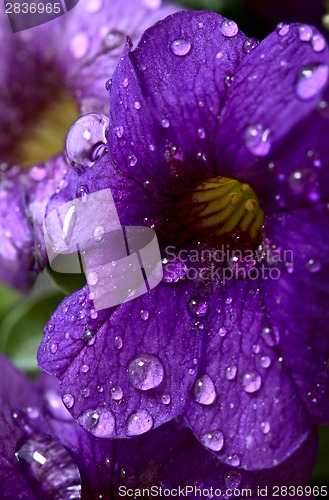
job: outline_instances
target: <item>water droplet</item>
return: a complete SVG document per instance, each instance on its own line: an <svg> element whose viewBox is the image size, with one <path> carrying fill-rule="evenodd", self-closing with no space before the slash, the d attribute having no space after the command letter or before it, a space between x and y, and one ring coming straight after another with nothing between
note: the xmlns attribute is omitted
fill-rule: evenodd
<svg viewBox="0 0 329 500"><path fill-rule="evenodd" d="M127 420L127 436L133 436L142 434L150 430L153 426L153 418L147 410L139 409L130 415Z"/></svg>
<svg viewBox="0 0 329 500"><path fill-rule="evenodd" d="M111 397L114 401L118 401L122 400L123 396L123 391L121 387L117 386L113 386L110 391Z"/></svg>
<svg viewBox="0 0 329 500"><path fill-rule="evenodd" d="M161 396L161 400L164 405L169 405L171 401L171 398L169 394L164 394Z"/></svg>
<svg viewBox="0 0 329 500"><path fill-rule="evenodd" d="M288 34L290 28L289 24L287 24L282 22L277 25L276 30L279 36L284 36Z"/></svg>
<svg viewBox="0 0 329 500"><path fill-rule="evenodd" d="M162 364L158 357L150 354L143 354L140 355L130 362L128 369L129 378L131 382L134 387L143 391L152 389L159 386L163 380L164 374L164 369Z"/></svg>
<svg viewBox="0 0 329 500"><path fill-rule="evenodd" d="M115 127L115 132L118 138L121 138L123 136L124 130L123 126L121 125Z"/></svg>
<svg viewBox="0 0 329 500"><path fill-rule="evenodd" d="M311 40L312 46L315 52L319 52L323 51L326 46L326 42L324 37L319 33L315 33Z"/></svg>
<svg viewBox="0 0 329 500"><path fill-rule="evenodd" d="M199 403L199 404L208 405L212 404L216 398L216 393L215 389L214 384L211 378L206 374L199 378L196 382L193 391L195 401Z"/></svg>
<svg viewBox="0 0 329 500"><path fill-rule="evenodd" d="M231 85L234 78L234 76L230 75L226 75L224 79L224 82L227 87L229 87Z"/></svg>
<svg viewBox="0 0 329 500"><path fill-rule="evenodd" d="M89 342L93 337L93 333L89 330L88 326L86 324L85 329L83 336L83 339L85 342Z"/></svg>
<svg viewBox="0 0 329 500"><path fill-rule="evenodd" d="M318 272L321 268L321 263L319 260L313 259L309 259L306 264L306 268L309 272L314 273Z"/></svg>
<svg viewBox="0 0 329 500"><path fill-rule="evenodd" d="M244 42L243 49L246 54L248 54L254 50L259 44L259 40L258 40L254 38L250 38Z"/></svg>
<svg viewBox="0 0 329 500"><path fill-rule="evenodd" d="M81 366L81 372L83 373L87 373L89 370L89 365L85 364Z"/></svg>
<svg viewBox="0 0 329 500"><path fill-rule="evenodd" d="M23 443L15 454L20 464L22 472L28 482L32 487L34 492L38 498L67 499L74 499L76 500L81 498L81 479L78 467L71 456L63 446L56 440L48 436L38 434L34 434Z"/></svg>
<svg viewBox="0 0 329 500"><path fill-rule="evenodd" d="M107 80L105 86L105 87L108 92L111 90L112 86L112 80L111 78Z"/></svg>
<svg viewBox="0 0 329 500"><path fill-rule="evenodd" d="M170 123L168 119L165 118L161 120L161 124L163 128L168 128L170 125Z"/></svg>
<svg viewBox="0 0 329 500"><path fill-rule="evenodd" d="M232 454L234 455L229 456L227 460L228 461L230 465L238 467L239 465L240 467L240 459L237 454Z"/></svg>
<svg viewBox="0 0 329 500"><path fill-rule="evenodd" d="M90 409L85 412L79 417L78 422L84 429L92 434L97 437L106 438L112 438L115 427L115 419L113 413L108 409L103 406L94 409Z"/></svg>
<svg viewBox="0 0 329 500"><path fill-rule="evenodd" d="M89 191L88 187L84 185L79 185L76 191L76 197L81 199L82 202L86 202L87 201L87 197L89 193Z"/></svg>
<svg viewBox="0 0 329 500"><path fill-rule="evenodd" d="M225 337L227 334L227 328L223 326L219 328L218 333L221 337Z"/></svg>
<svg viewBox="0 0 329 500"><path fill-rule="evenodd" d="M205 301L199 301L195 299L191 299L188 303L188 308L192 316L199 318L201 317L205 317L208 311L208 303Z"/></svg>
<svg viewBox="0 0 329 500"><path fill-rule="evenodd" d="M128 162L129 166L133 167L134 166L137 164L137 160L138 161L136 156L134 155L129 155L128 158Z"/></svg>
<svg viewBox="0 0 329 500"><path fill-rule="evenodd" d="M72 54L76 59L80 59L84 57L87 53L90 46L90 43L88 38L86 34L84 33L77 33L71 40L69 46L70 50Z"/></svg>
<svg viewBox="0 0 329 500"><path fill-rule="evenodd" d="M141 108L141 103L138 101L137 100L134 104L134 108L137 110L140 110Z"/></svg>
<svg viewBox="0 0 329 500"><path fill-rule="evenodd" d="M140 314L140 316L143 321L147 321L149 318L149 312L145 309L141 309Z"/></svg>
<svg viewBox="0 0 329 500"><path fill-rule="evenodd" d="M202 127L197 130L197 131L199 138L204 139L206 137L206 133L204 128Z"/></svg>
<svg viewBox="0 0 329 500"><path fill-rule="evenodd" d="M324 64L319 64L315 65L310 65L305 67L299 72L296 85L296 92L298 97L303 100L307 100L312 98L316 96L324 87L328 81L329 69L328 65Z"/></svg>
<svg viewBox="0 0 329 500"><path fill-rule="evenodd" d="M222 450L224 443L224 435L221 431L217 430L213 430L207 433L206 433L201 437L201 441L204 446L209 449L213 451L218 451Z"/></svg>
<svg viewBox="0 0 329 500"><path fill-rule="evenodd" d="M301 25L298 30L299 34L299 38L301 41L308 42L312 39L313 34L313 30L312 26L306 25Z"/></svg>
<svg viewBox="0 0 329 500"><path fill-rule="evenodd" d="M69 409L73 407L75 402L74 397L69 393L65 394L64 394L63 398L63 402L65 406Z"/></svg>
<svg viewBox="0 0 329 500"><path fill-rule="evenodd" d="M279 344L280 338L279 332L277 328L270 328L272 329L265 327L267 328L263 328L261 335L263 340L264 340L265 344L271 347L275 346Z"/></svg>
<svg viewBox="0 0 329 500"><path fill-rule="evenodd" d="M104 387L102 385L98 385L97 387L97 391L100 393L103 393L104 391Z"/></svg>
<svg viewBox="0 0 329 500"><path fill-rule="evenodd" d="M163 276L162 281L166 283L175 283L181 280L186 276L188 269L185 263L181 260L177 258L173 261L169 262L165 259L162 260L163 266Z"/></svg>
<svg viewBox="0 0 329 500"><path fill-rule="evenodd" d="M190 52L191 48L191 44L189 41L182 39L177 39L172 42L171 47L172 52L177 56L184 56L188 54Z"/></svg>
<svg viewBox="0 0 329 500"><path fill-rule="evenodd" d="M122 336L115 336L114 340L114 344L117 349L120 350L123 346L123 341L121 337Z"/></svg>
<svg viewBox="0 0 329 500"><path fill-rule="evenodd" d="M234 365L230 365L232 366L227 367L225 371L225 375L228 381L229 380L234 380L236 376L237 371L237 367Z"/></svg>
<svg viewBox="0 0 329 500"><path fill-rule="evenodd" d="M226 37L231 37L235 36L238 32L238 27L236 23L232 20L228 20L228 19L224 21L221 26L221 33Z"/></svg>
<svg viewBox="0 0 329 500"><path fill-rule="evenodd" d="M103 44L106 50L113 50L123 45L125 41L126 35L121 31L117 30L113 30L108 33L103 42Z"/></svg>
<svg viewBox="0 0 329 500"><path fill-rule="evenodd" d="M97 284L98 280L98 275L96 271L89 271L87 275L87 281L88 285L93 286Z"/></svg>
<svg viewBox="0 0 329 500"><path fill-rule="evenodd" d="M241 475L238 471L232 470L225 474L224 477L225 486L230 489L233 490L239 487L239 486L241 482Z"/></svg>
<svg viewBox="0 0 329 500"><path fill-rule="evenodd" d="M81 393L84 398L88 398L90 394L90 391L88 387L85 387L81 392Z"/></svg>
<svg viewBox="0 0 329 500"><path fill-rule="evenodd" d="M265 368L269 368L271 364L271 358L268 356L262 356L260 359L260 363L261 367Z"/></svg>
<svg viewBox="0 0 329 500"><path fill-rule="evenodd" d="M242 384L243 388L246 393L254 393L260 389L262 381L261 376L255 371L251 371L253 372L247 372L243 375L242 380Z"/></svg>
<svg viewBox="0 0 329 500"><path fill-rule="evenodd" d="M260 425L260 426L262 433L266 435L267 434L270 432L270 427L271 429L269 422L262 422Z"/></svg>
<svg viewBox="0 0 329 500"><path fill-rule="evenodd" d="M51 353L55 354L57 352L58 348L58 343L52 343L50 348L51 352Z"/></svg>
<svg viewBox="0 0 329 500"><path fill-rule="evenodd" d="M67 157L72 167L76 170L78 174L84 173L87 169L92 167L95 163L106 151L106 137L109 121L109 119L104 115L93 113L80 117L71 127L67 136L66 145L66 151Z"/></svg>
<svg viewBox="0 0 329 500"><path fill-rule="evenodd" d="M100 225L101 226L96 226L93 232L93 237L95 240L96 241L101 241L105 233L105 229L104 226Z"/></svg>
<svg viewBox="0 0 329 500"><path fill-rule="evenodd" d="M265 127L261 124L253 126L249 126L246 130L245 135L245 142L246 146L250 152L254 155L263 157L267 155L270 151L271 147L271 142L269 137L270 135L270 129Z"/></svg>

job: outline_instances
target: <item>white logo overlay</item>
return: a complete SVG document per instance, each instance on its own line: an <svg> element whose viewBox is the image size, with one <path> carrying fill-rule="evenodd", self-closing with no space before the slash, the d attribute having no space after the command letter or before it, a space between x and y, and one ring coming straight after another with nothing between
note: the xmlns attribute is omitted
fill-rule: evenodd
<svg viewBox="0 0 329 500"><path fill-rule="evenodd" d="M43 225L46 248L51 269L60 273L66 273L85 274L87 279L95 309L100 310L115 306L139 297L157 286L161 281L163 274L161 256L157 238L155 231L150 228L141 226L121 226L119 218L110 189L104 189L73 200L62 205L51 211L46 217Z"/></svg>

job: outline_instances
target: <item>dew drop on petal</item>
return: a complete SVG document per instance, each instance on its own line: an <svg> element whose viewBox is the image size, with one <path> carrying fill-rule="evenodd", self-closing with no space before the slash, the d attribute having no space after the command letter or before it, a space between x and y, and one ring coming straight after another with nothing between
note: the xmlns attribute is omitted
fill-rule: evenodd
<svg viewBox="0 0 329 500"><path fill-rule="evenodd" d="M171 398L169 394L164 394L161 396L161 400L164 405L169 405L171 401Z"/></svg>
<svg viewBox="0 0 329 500"><path fill-rule="evenodd" d="M163 128L168 128L170 125L170 123L168 119L165 118L161 120L161 124Z"/></svg>
<svg viewBox="0 0 329 500"><path fill-rule="evenodd" d="M311 40L312 46L315 52L319 52L323 51L326 46L326 42L324 37L319 33L315 33Z"/></svg>
<svg viewBox="0 0 329 500"><path fill-rule="evenodd" d="M321 263L319 260L315 259L309 259L306 264L306 268L309 272L314 273L320 271L321 267Z"/></svg>
<svg viewBox="0 0 329 500"><path fill-rule="evenodd" d="M299 73L297 78L296 87L296 93L299 98L303 100L307 100L312 98L316 96L324 87L328 81L329 69L328 65L324 64L318 64L316 65L310 65L303 68Z"/></svg>
<svg viewBox="0 0 329 500"><path fill-rule="evenodd" d="M114 401L121 401L123 397L123 391L121 387L117 386L113 386L110 391L111 397Z"/></svg>
<svg viewBox="0 0 329 500"><path fill-rule="evenodd" d="M276 30L279 36L284 36L288 34L290 28L289 24L287 24L282 22L277 25Z"/></svg>
<svg viewBox="0 0 329 500"><path fill-rule="evenodd" d="M89 370L89 365L85 364L81 366L81 372L86 374Z"/></svg>
<svg viewBox="0 0 329 500"><path fill-rule="evenodd" d="M69 393L65 394L64 394L63 398L63 402L65 406L69 409L73 407L75 402L74 397Z"/></svg>
<svg viewBox="0 0 329 500"><path fill-rule="evenodd" d="M236 376L237 371L237 367L234 365L230 365L232 366L227 367L225 371L225 375L228 381L229 380L234 380Z"/></svg>
<svg viewBox="0 0 329 500"><path fill-rule="evenodd" d="M219 328L218 333L220 337L225 337L227 334L227 328L223 326Z"/></svg>
<svg viewBox="0 0 329 500"><path fill-rule="evenodd" d="M206 133L204 128L202 127L197 130L197 131L199 138L204 139L206 137Z"/></svg>
<svg viewBox="0 0 329 500"><path fill-rule="evenodd" d="M230 465L237 467L240 466L241 461L240 460L239 456L235 454L231 455L230 455L227 460L228 461Z"/></svg>
<svg viewBox="0 0 329 500"><path fill-rule="evenodd" d="M136 156L135 155L131 155L129 156L128 157L128 162L129 166L133 167L134 166L137 164L137 160L138 161Z"/></svg>
<svg viewBox="0 0 329 500"><path fill-rule="evenodd" d="M150 354L142 354L137 357L130 362L128 369L128 373L131 384L136 388L144 391L152 389L159 386L163 380L164 376L164 369L162 364L158 357Z"/></svg>
<svg viewBox="0 0 329 500"><path fill-rule="evenodd" d="M123 341L121 337L122 336L115 336L114 340L114 344L117 349L120 350L123 346Z"/></svg>
<svg viewBox="0 0 329 500"><path fill-rule="evenodd" d="M188 54L190 52L191 48L191 44L189 41L182 39L176 39L178 40L174 40L171 44L171 49L173 53L177 56L184 56Z"/></svg>
<svg viewBox="0 0 329 500"><path fill-rule="evenodd" d="M54 354L57 352L58 348L58 343L52 343L50 347L51 353Z"/></svg>
<svg viewBox="0 0 329 500"><path fill-rule="evenodd" d="M140 312L140 316L143 321L147 321L149 318L149 311L145 309L141 309Z"/></svg>
<svg viewBox="0 0 329 500"><path fill-rule="evenodd" d="M312 39L313 35L313 27L309 25L302 25L298 28L299 38L300 40L305 42L309 42Z"/></svg>
<svg viewBox="0 0 329 500"><path fill-rule="evenodd" d="M193 317L197 317L195 318L205 317L208 311L208 307L209 307L208 303L205 301L200 301L195 299L191 299L188 303L188 308Z"/></svg>
<svg viewBox="0 0 329 500"><path fill-rule="evenodd" d="M254 50L259 44L259 40L258 40L254 38L250 38L244 42L243 49L243 51L247 54L248 54Z"/></svg>
<svg viewBox="0 0 329 500"><path fill-rule="evenodd" d="M264 339L265 344L271 347L275 346L279 344L280 338L279 332L276 328L272 328L264 327L261 334L263 341Z"/></svg>
<svg viewBox="0 0 329 500"><path fill-rule="evenodd" d="M127 420L127 436L134 436L142 434L150 430L153 426L153 418L147 410L143 409L139 409L130 415Z"/></svg>
<svg viewBox="0 0 329 500"><path fill-rule="evenodd" d="M95 240L96 241L101 241L105 233L105 229L104 226L96 226L93 232L93 237Z"/></svg>
<svg viewBox="0 0 329 500"><path fill-rule="evenodd" d="M269 368L271 364L271 358L268 356L262 356L260 359L260 366L263 368Z"/></svg>
<svg viewBox="0 0 329 500"><path fill-rule="evenodd" d="M108 438L112 437L115 429L115 418L112 412L108 409L102 406L95 409L90 409L85 412L79 417L78 422L84 429L92 434L96 437L104 438Z"/></svg>
<svg viewBox="0 0 329 500"><path fill-rule="evenodd" d="M223 448L224 444L224 435L221 431L217 430L212 430L202 435L201 440L202 444L207 448L213 451L219 451Z"/></svg>
<svg viewBox="0 0 329 500"><path fill-rule="evenodd" d="M123 126L121 125L115 127L115 132L118 138L121 138L123 136L124 130Z"/></svg>
<svg viewBox="0 0 329 500"><path fill-rule="evenodd" d="M134 104L134 108L137 110L140 110L141 108L141 103L138 101L137 100Z"/></svg>
<svg viewBox="0 0 329 500"><path fill-rule="evenodd" d="M270 432L270 426L269 422L262 422L260 425L260 426L262 433L266 435L267 434Z"/></svg>
<svg viewBox="0 0 329 500"><path fill-rule="evenodd" d="M193 392L195 401L199 403L199 404L208 405L212 404L216 398L216 393L215 389L214 384L211 378L206 374L199 378L196 382L194 386Z"/></svg>
<svg viewBox="0 0 329 500"><path fill-rule="evenodd" d="M228 19L224 21L223 22L220 29L222 34L226 37L234 37L238 32L238 25L232 20L228 20Z"/></svg>
<svg viewBox="0 0 329 500"><path fill-rule="evenodd" d="M262 157L268 155L270 151L271 147L270 134L270 129L265 127L261 124L256 124L248 127L245 132L245 143L247 148L253 155Z"/></svg>
<svg viewBox="0 0 329 500"><path fill-rule="evenodd" d="M224 475L224 479L225 485L226 487L231 489L232 490L238 488L241 483L241 475L239 472L235 470L232 470L230 471Z"/></svg>
<svg viewBox="0 0 329 500"><path fill-rule="evenodd" d="M73 499L77 500L81 498L81 479L79 470L71 455L67 451L57 440L42 434L32 434L29 438L22 442L15 455L20 464L22 473L26 479L31 485L38 498L48 498Z"/></svg>
<svg viewBox="0 0 329 500"><path fill-rule="evenodd" d="M262 381L261 377L258 372L254 371L250 371L252 372L246 372L242 377L242 382L243 390L247 393L254 393L258 391L260 389Z"/></svg>
<svg viewBox="0 0 329 500"><path fill-rule="evenodd" d="M82 202L86 202L88 197L89 191L88 187L85 185L79 185L76 191L76 197L81 199Z"/></svg>
<svg viewBox="0 0 329 500"><path fill-rule="evenodd" d="M95 163L106 151L106 135L109 123L109 119L104 115L95 113L91 113L80 117L71 127L67 136L66 143L66 152L68 160L71 165L79 174L84 173L87 169L92 167Z"/></svg>

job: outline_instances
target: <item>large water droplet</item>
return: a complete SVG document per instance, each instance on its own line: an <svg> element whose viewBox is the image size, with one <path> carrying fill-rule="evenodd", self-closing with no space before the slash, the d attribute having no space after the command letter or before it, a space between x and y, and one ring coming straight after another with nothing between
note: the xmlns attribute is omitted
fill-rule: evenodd
<svg viewBox="0 0 329 500"><path fill-rule="evenodd" d="M298 97L303 100L307 100L312 98L316 96L324 87L328 81L329 69L328 65L324 64L318 64L316 65L310 65L303 68L299 73L297 78L296 87L296 92Z"/></svg>
<svg viewBox="0 0 329 500"><path fill-rule="evenodd" d="M208 303L206 301L202 301L195 299L192 298L188 303L188 308L192 316L197 317L195 318L205 317L208 311L208 307L209 307Z"/></svg>
<svg viewBox="0 0 329 500"><path fill-rule="evenodd" d="M89 409L85 413L79 417L78 421L81 426L87 431L97 437L106 438L112 438L115 427L115 418L112 412L108 409L102 406L93 409Z"/></svg>
<svg viewBox="0 0 329 500"><path fill-rule="evenodd" d="M106 151L106 135L109 123L109 119L104 115L93 113L81 117L72 125L68 134L66 142L66 153L71 166L80 174L92 167L95 163Z"/></svg>
<svg viewBox="0 0 329 500"><path fill-rule="evenodd" d="M150 430L153 426L153 418L147 410L139 409L130 415L127 420L127 436L133 436L142 434Z"/></svg>
<svg viewBox="0 0 329 500"><path fill-rule="evenodd" d="M257 124L259 125L254 125L250 126L246 129L245 136L245 142L246 146L250 152L254 155L262 157L267 155L270 151L271 147L270 134L270 129L265 127L261 124Z"/></svg>
<svg viewBox="0 0 329 500"><path fill-rule="evenodd" d="M15 454L19 461L22 471L26 479L30 484L38 498L47 498L57 500L81 499L81 479L78 467L71 456L61 444L56 440L50 437L39 434L35 434L23 443Z"/></svg>
<svg viewBox="0 0 329 500"><path fill-rule="evenodd" d="M312 46L315 52L319 52L323 51L326 46L326 42L324 37L319 33L315 33L311 40Z"/></svg>
<svg viewBox="0 0 329 500"><path fill-rule="evenodd" d="M123 391L121 387L117 386L113 386L110 391L111 396L114 401L121 401L123 397Z"/></svg>
<svg viewBox="0 0 329 500"><path fill-rule="evenodd" d="M190 52L191 48L191 44L189 41L182 39L178 39L173 41L171 45L171 49L174 54L178 56L184 56L188 54Z"/></svg>
<svg viewBox="0 0 329 500"><path fill-rule="evenodd" d="M258 372L254 371L250 372L247 372L243 375L242 380L242 384L243 388L246 393L254 393L256 392L260 389L262 381L261 377Z"/></svg>
<svg viewBox="0 0 329 500"><path fill-rule="evenodd" d="M169 394L164 394L161 396L161 400L164 405L169 405L171 401L171 398Z"/></svg>
<svg viewBox="0 0 329 500"><path fill-rule="evenodd" d="M299 36L299 38L301 41L308 42L312 39L313 34L313 30L312 26L308 25L301 25L298 30Z"/></svg>
<svg viewBox="0 0 329 500"><path fill-rule="evenodd" d="M238 32L238 27L236 23L232 20L226 20L222 23L221 28L221 32L224 36L228 37L232 37L236 35Z"/></svg>
<svg viewBox="0 0 329 500"><path fill-rule="evenodd" d="M260 359L260 366L263 368L269 368L271 364L271 358L268 356L262 356Z"/></svg>
<svg viewBox="0 0 329 500"><path fill-rule="evenodd" d="M195 401L199 403L199 404L208 405L212 404L216 398L216 393L215 389L214 384L211 378L206 374L199 378L196 382L193 390L194 396Z"/></svg>
<svg viewBox="0 0 329 500"><path fill-rule="evenodd" d="M219 451L223 448L224 442L224 435L221 431L217 430L213 430L211 431L206 433L201 437L201 441L204 446L209 449L213 451Z"/></svg>
<svg viewBox="0 0 329 500"><path fill-rule="evenodd" d="M152 389L160 385L163 379L164 375L164 369L162 364L158 357L150 354L142 354L137 357L129 363L128 372L129 378L133 386L136 388L144 391Z"/></svg>
<svg viewBox="0 0 329 500"><path fill-rule="evenodd" d="M163 128L168 128L170 125L170 123L168 119L165 118L161 120L161 124Z"/></svg>
<svg viewBox="0 0 329 500"><path fill-rule="evenodd" d="M262 422L260 425L260 426L262 433L266 435L267 434L271 431L270 430L271 427L269 422Z"/></svg>
<svg viewBox="0 0 329 500"><path fill-rule="evenodd" d="M229 380L234 380L236 376L237 371L237 367L234 365L230 365L232 366L227 367L225 371L225 375L228 381Z"/></svg>

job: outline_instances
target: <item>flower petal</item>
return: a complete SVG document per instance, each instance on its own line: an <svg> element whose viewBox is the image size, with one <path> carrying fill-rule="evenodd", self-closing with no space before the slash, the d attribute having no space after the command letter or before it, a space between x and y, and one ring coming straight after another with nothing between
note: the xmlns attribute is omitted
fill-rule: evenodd
<svg viewBox="0 0 329 500"><path fill-rule="evenodd" d="M197 381L190 395L189 402L185 410L186 417L192 429L205 447L215 452L220 459L229 464L253 470L269 468L284 461L295 452L307 437L311 428L310 418L296 389L294 382L277 349L269 346L273 344L266 336L269 324L263 305L258 282L250 280L242 281L231 280L226 286L218 285L214 289L209 302L210 314L205 329L203 352L198 369Z"/></svg>
<svg viewBox="0 0 329 500"><path fill-rule="evenodd" d="M161 284L149 293L119 307L97 312L93 308L93 303L86 299L87 290L72 295L63 301L48 324L38 355L39 364L46 371L60 378L63 399L72 414L83 427L98 437L129 437L143 433L177 416L184 406L186 394L190 391L199 355L201 332L188 310L186 297L187 283L182 282L170 285Z"/></svg>
<svg viewBox="0 0 329 500"><path fill-rule="evenodd" d="M328 326L329 317L328 308L329 280L328 271L329 267L328 244L328 207L318 205L311 210L302 209L273 218L267 222L268 238L281 248L282 256L286 250L292 265L282 270L280 279L264 282L264 303L269 315L269 322L280 331L280 352L309 411L317 424L328 424L329 420L328 406L329 384L329 349Z"/></svg>

